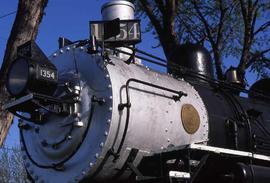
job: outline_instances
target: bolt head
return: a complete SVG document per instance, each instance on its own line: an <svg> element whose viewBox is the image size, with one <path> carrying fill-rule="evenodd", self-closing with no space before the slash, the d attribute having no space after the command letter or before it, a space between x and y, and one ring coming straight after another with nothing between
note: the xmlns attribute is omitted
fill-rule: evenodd
<svg viewBox="0 0 270 183"><path fill-rule="evenodd" d="M100 142L100 147L103 147L104 145L103 141L101 144Z"/></svg>

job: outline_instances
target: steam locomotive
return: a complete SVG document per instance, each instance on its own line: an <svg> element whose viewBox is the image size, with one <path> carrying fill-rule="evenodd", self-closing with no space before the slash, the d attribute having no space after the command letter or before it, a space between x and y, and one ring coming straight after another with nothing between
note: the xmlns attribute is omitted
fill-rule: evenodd
<svg viewBox="0 0 270 183"><path fill-rule="evenodd" d="M140 21L134 19L134 7L130 2L117 0L107 3L102 7L103 21L90 22L91 32L90 39L72 42L64 38L59 39L60 49L47 58L37 45L32 40L18 47L17 58L10 67L7 78L7 88L13 100L6 104L5 108L20 118L19 124L21 140L21 147L26 169L32 181L37 183L76 182L169 182L216 183L268 183L270 179L270 116L269 114L269 79L261 80L254 84L248 92L248 97L238 96L244 90L239 84L236 71L231 68L227 73L227 82L214 80L211 57L206 49L198 45L184 45L179 48L178 59L182 65L166 64L160 58L135 48L135 44L140 42ZM146 61L168 68L169 74L153 70L143 65Z"/></svg>

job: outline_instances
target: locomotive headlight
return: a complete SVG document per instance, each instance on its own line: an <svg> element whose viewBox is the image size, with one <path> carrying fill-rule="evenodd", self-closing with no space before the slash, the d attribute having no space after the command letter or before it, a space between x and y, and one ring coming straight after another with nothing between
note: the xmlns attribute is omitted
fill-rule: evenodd
<svg viewBox="0 0 270 183"><path fill-rule="evenodd" d="M16 96L19 95L25 91L29 78L29 68L27 61L24 59L20 59L16 61L15 61L11 67L8 73L7 80L7 88L9 92L12 96Z"/></svg>
<svg viewBox="0 0 270 183"><path fill-rule="evenodd" d="M28 58L18 57L13 63L10 67L7 77L7 81L6 85L9 92L13 97L20 97L29 93L37 93L51 96L55 92L57 85L57 71L55 67L48 61L35 61Z"/></svg>

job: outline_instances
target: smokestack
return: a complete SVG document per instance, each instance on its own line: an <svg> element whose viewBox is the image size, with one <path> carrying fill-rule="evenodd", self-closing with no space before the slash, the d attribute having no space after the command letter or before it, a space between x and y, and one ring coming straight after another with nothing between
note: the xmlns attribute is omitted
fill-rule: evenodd
<svg viewBox="0 0 270 183"><path fill-rule="evenodd" d="M103 19L104 20L112 20L118 18L121 20L130 20L134 19L134 16L135 6L130 2L122 0L114 0L103 5L101 11Z"/></svg>
<svg viewBox="0 0 270 183"><path fill-rule="evenodd" d="M121 20L134 20L135 8L135 6L131 2L123 0L114 0L103 5L101 9L101 11L102 17L104 21L109 20L113 20L117 18L118 18ZM121 59L125 60L129 59L130 56L119 52L118 57ZM132 53L132 51L130 49L121 47L120 50L130 53ZM138 61L136 62L140 63L141 61L136 60ZM135 45L129 45L131 47ZM120 26L121 28L121 23Z"/></svg>

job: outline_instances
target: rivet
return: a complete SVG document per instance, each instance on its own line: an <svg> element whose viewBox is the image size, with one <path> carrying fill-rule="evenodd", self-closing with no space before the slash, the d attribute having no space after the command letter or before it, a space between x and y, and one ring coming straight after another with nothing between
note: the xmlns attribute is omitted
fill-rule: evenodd
<svg viewBox="0 0 270 183"><path fill-rule="evenodd" d="M106 135L104 136L108 136L108 132L106 130L104 134Z"/></svg>
<svg viewBox="0 0 270 183"><path fill-rule="evenodd" d="M57 55L57 53L55 53L54 52L53 57L56 57Z"/></svg>
<svg viewBox="0 0 270 183"><path fill-rule="evenodd" d="M45 139L41 141L41 145L44 147L47 147L48 145L47 141Z"/></svg>
<svg viewBox="0 0 270 183"><path fill-rule="evenodd" d="M32 175L34 172L31 168L28 172L30 172L28 173Z"/></svg>
<svg viewBox="0 0 270 183"><path fill-rule="evenodd" d="M85 124L81 121L77 121L79 122L75 122L74 125L74 126L79 127L83 127L84 125Z"/></svg>
<svg viewBox="0 0 270 183"><path fill-rule="evenodd" d="M30 163L27 162L25 165L26 168L29 168L30 167Z"/></svg>
<svg viewBox="0 0 270 183"><path fill-rule="evenodd" d="M167 139L167 142L170 142L170 139Z"/></svg>
<svg viewBox="0 0 270 183"><path fill-rule="evenodd" d="M165 132L168 132L168 129L166 127Z"/></svg>
<svg viewBox="0 0 270 183"><path fill-rule="evenodd" d="M165 148L162 146L161 149L162 150Z"/></svg>
<svg viewBox="0 0 270 183"><path fill-rule="evenodd" d="M61 49L60 52L61 54L65 52Z"/></svg>
<svg viewBox="0 0 270 183"><path fill-rule="evenodd" d="M70 49L70 47L67 47L66 50L69 51Z"/></svg>
<svg viewBox="0 0 270 183"><path fill-rule="evenodd" d="M108 79L110 77L108 73L106 76Z"/></svg>
<svg viewBox="0 0 270 183"><path fill-rule="evenodd" d="M94 167L92 166L94 165L91 161L89 165L90 167Z"/></svg>
<svg viewBox="0 0 270 183"><path fill-rule="evenodd" d="M35 178L34 179L37 181L39 178L37 175L33 177Z"/></svg>
<svg viewBox="0 0 270 183"><path fill-rule="evenodd" d="M98 152L97 154L96 152L95 157L98 158L99 156Z"/></svg>
<svg viewBox="0 0 270 183"><path fill-rule="evenodd" d="M108 118L107 123L110 124L111 122L110 118L109 120Z"/></svg>
<svg viewBox="0 0 270 183"><path fill-rule="evenodd" d="M108 85L108 88L112 88L112 85Z"/></svg>
<svg viewBox="0 0 270 183"><path fill-rule="evenodd" d="M69 135L67 138L69 140L73 139L71 138L73 137Z"/></svg>
<svg viewBox="0 0 270 183"><path fill-rule="evenodd" d="M100 147L103 147L104 145L103 141L101 144L100 142Z"/></svg>
<svg viewBox="0 0 270 183"><path fill-rule="evenodd" d="M81 118L82 116L82 114L80 113L78 113L76 114L78 118Z"/></svg>
<svg viewBox="0 0 270 183"><path fill-rule="evenodd" d="M83 48L81 45L80 50L84 50L84 46Z"/></svg>
<svg viewBox="0 0 270 183"><path fill-rule="evenodd" d="M84 171L82 171L82 175L85 175L87 173Z"/></svg>
<svg viewBox="0 0 270 183"><path fill-rule="evenodd" d="M111 108L110 106L109 111L112 111L112 107Z"/></svg>
<svg viewBox="0 0 270 183"><path fill-rule="evenodd" d="M113 99L113 97L111 96L108 98Z"/></svg>
<svg viewBox="0 0 270 183"><path fill-rule="evenodd" d="M39 133L39 129L40 130L38 126L35 126L35 133Z"/></svg>

